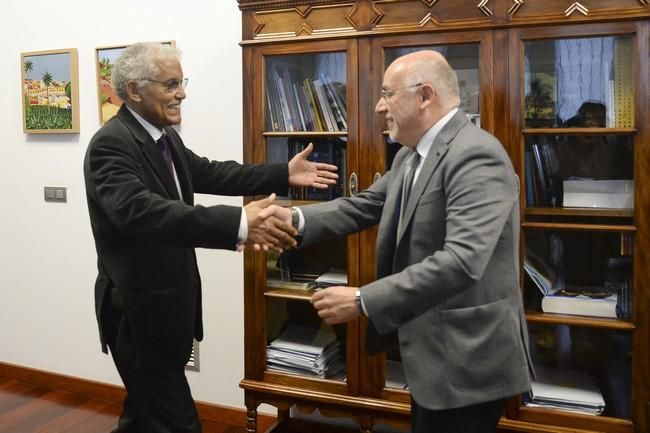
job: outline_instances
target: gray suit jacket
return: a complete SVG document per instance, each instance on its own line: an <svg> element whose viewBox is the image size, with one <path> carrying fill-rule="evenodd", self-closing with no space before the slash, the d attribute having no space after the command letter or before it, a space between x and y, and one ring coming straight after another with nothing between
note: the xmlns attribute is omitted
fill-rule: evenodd
<svg viewBox="0 0 650 433"><path fill-rule="evenodd" d="M531 364L528 350L527 331L519 284L519 185L509 158L502 146L493 136L476 127L459 111L440 132L433 143L412 191L402 224L398 233L396 216L405 160L411 150L404 148L397 153L390 171L367 190L353 197L302 208L306 221L303 243L308 244L327 238L357 232L379 223L377 243L377 280L361 288L362 298L370 320L366 343L367 350L372 353L379 349L379 335L397 330L404 369L412 396L419 405L434 410L460 407L514 395L530 389Z"/></svg>

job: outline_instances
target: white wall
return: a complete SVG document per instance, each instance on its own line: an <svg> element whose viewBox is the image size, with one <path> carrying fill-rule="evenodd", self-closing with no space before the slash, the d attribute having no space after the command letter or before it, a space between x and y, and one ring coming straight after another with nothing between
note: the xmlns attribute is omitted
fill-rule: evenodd
<svg viewBox="0 0 650 433"><path fill-rule="evenodd" d="M189 148L212 159L242 159L241 49L238 44L241 34L241 17L235 0L195 0L188 2L165 0L115 0L110 2L86 1L5 0L1 6L0 47L0 80L4 89L0 106L0 202L0 361L93 380L121 384L109 357L100 352L93 306L93 286L96 273L96 258L84 195L82 163L87 144L98 127L95 57L95 48L143 41L174 40L183 53L184 74L190 78L187 98L183 105L182 137ZM243 392L237 387L243 372L243 257L233 252L198 250L204 290L205 339L201 346L201 373L188 373L195 399L243 408ZM27 135L22 132L20 52L73 48L78 49L80 88L80 135ZM68 203L44 203L43 189L45 185L68 187ZM199 196L196 202L241 204L241 199Z"/></svg>

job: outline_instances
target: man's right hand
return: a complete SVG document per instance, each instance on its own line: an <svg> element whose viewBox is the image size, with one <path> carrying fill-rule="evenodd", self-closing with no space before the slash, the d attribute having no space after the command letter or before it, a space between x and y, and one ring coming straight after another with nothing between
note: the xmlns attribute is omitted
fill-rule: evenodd
<svg viewBox="0 0 650 433"><path fill-rule="evenodd" d="M284 249L295 248L297 244L295 238L297 234L296 230L292 227L290 217L290 211L275 205L272 205L276 198L275 194L271 194L270 196L260 200L254 201L243 207L246 213L248 225L248 237L246 241L246 245L252 245L255 250L267 250L270 248L280 252ZM289 217L287 218L284 211L289 212Z"/></svg>

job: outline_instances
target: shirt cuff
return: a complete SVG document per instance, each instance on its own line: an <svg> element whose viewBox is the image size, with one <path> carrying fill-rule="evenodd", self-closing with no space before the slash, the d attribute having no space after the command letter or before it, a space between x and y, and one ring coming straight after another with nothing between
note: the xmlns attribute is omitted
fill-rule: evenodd
<svg viewBox="0 0 650 433"><path fill-rule="evenodd" d="M359 295L360 305L364 316L368 317L367 311L364 303L363 298L361 295L361 290L360 293L360 297Z"/></svg>
<svg viewBox="0 0 650 433"><path fill-rule="evenodd" d="M304 233L305 219L302 210L298 207L294 208L297 210L299 216L299 220L298 235L302 235Z"/></svg>
<svg viewBox="0 0 650 433"><path fill-rule="evenodd" d="M248 237L248 229L246 213L244 208L242 206L241 211L240 223L238 233L238 244L242 244L245 243Z"/></svg>

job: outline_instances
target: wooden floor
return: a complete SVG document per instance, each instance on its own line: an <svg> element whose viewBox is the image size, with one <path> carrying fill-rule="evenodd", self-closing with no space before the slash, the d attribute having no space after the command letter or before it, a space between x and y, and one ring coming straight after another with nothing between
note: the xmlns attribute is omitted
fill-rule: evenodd
<svg viewBox="0 0 650 433"><path fill-rule="evenodd" d="M121 410L121 404L95 399L85 398L69 392L50 389L39 386L0 377L0 432L5 433L109 433L115 426ZM203 422L203 433L244 433L246 429L210 422Z"/></svg>

